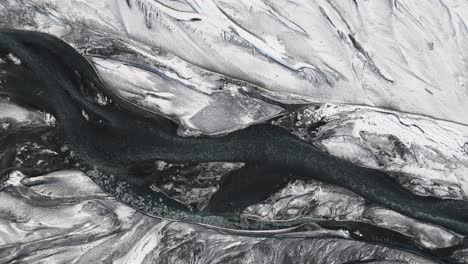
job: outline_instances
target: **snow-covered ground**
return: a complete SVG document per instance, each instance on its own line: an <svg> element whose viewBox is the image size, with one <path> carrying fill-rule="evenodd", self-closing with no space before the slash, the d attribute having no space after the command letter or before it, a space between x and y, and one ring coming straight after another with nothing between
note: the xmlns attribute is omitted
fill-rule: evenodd
<svg viewBox="0 0 468 264"><path fill-rule="evenodd" d="M274 100L291 103L306 102L360 104L431 116L460 123L468 124L468 118L465 112L468 101L468 56L466 50L468 43L467 19L468 15L468 2L459 0L444 0L427 2L413 1L308 1L304 0L288 1L236 1L202 0L172 1L133 0L126 1L114 0L97 1L90 0L4 0L0 5L1 23L5 26L43 31L57 35L77 46L83 45L90 48L91 35L99 39L111 38L122 41L139 50L147 50L162 65L167 66L182 76L199 69L249 83Z"/></svg>
<svg viewBox="0 0 468 264"><path fill-rule="evenodd" d="M331 154L358 164L387 172L403 186L415 194L450 199L468 200L468 46L468 0L403 1L323 0L0 0L0 26L45 32L60 37L86 56L110 91L129 103L150 113L163 115L178 123L180 136L218 136L242 129L255 123L270 122L288 129L291 133ZM34 178L24 178L20 172L13 172L0 191L0 263L16 260L29 263L42 261L86 263L104 261L119 263L223 263L237 260L244 263L301 262L310 257L325 263L376 259L396 263L431 263L423 257L380 245L353 240L343 231L319 230L262 237L147 216L117 201L104 192L82 172L62 171ZM369 204L361 197L344 189L313 181L294 181L262 202L249 206L243 212L243 217L265 221L287 221L303 218L314 218L363 222L400 232L425 248L442 248L461 244L463 238L449 230L412 219L376 205ZM177 185L166 183L154 188L174 195L174 199L202 208L217 189L221 176L243 164L235 164L207 178L199 173ZM56 124L51 115L22 107L0 97L0 134L13 127L48 126ZM226 164L192 165L211 174ZM452 256L461 262L468 261L468 250L462 249ZM103 104L110 99L99 97L98 101Z"/></svg>

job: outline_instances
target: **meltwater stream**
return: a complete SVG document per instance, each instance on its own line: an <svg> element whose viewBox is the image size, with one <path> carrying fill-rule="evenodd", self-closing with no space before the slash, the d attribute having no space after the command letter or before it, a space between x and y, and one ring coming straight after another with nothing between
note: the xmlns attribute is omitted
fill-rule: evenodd
<svg viewBox="0 0 468 264"><path fill-rule="evenodd" d="M0 263L70 262L155 263L464 263L468 261L467 239L468 213L468 128L464 111L467 102L466 83L467 4L457 0L444 0L420 4L413 1L340 1L110 0L7 0L0 2L0 66Z"/></svg>
<svg viewBox="0 0 468 264"><path fill-rule="evenodd" d="M35 90L25 86L9 87L4 92L14 99L34 105L53 114L58 119L59 127L65 135L66 142L76 154L78 158L92 168L124 178L133 184L144 185L151 181L151 177L132 175L132 171L138 171L138 166L152 160L162 160L179 163L220 161L254 163L290 170L295 173L344 187L360 195L369 200L418 219L434 223L464 234L468 234L468 207L466 201L446 200L429 197L415 196L391 180L385 173L372 169L364 168L325 153L294 137L280 128L269 125L256 125L223 137L213 138L182 138L177 136L174 123L160 116L150 118L142 116L128 108L105 88L89 63L64 42L50 35L14 30L1 30L1 51L17 56L38 82ZM102 107L94 104L84 97L79 88L83 85L93 85L115 101L117 105ZM82 113L83 109L90 116L86 119Z"/></svg>

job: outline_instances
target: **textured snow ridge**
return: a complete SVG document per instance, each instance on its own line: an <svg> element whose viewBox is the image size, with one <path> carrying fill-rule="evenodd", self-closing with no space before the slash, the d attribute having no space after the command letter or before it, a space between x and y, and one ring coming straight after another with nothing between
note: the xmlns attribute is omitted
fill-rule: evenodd
<svg viewBox="0 0 468 264"><path fill-rule="evenodd" d="M83 173L75 171L63 171L32 178L25 178L21 174L13 173L0 191L0 263L8 263L14 260L18 262L29 263L47 262L52 263L224 263L302 263L311 258L317 263L340 263L358 260L362 261L378 259L380 263L436 263L420 256L380 245L351 240L341 232L320 230L295 233L273 232L267 236L257 236L254 232L237 235L235 231L212 229L206 226L176 222L146 216L118 202L104 193Z"/></svg>
<svg viewBox="0 0 468 264"><path fill-rule="evenodd" d="M184 127L193 130L197 130L204 134L211 135L223 134L240 129L257 122L262 122L277 116L284 111L281 107L269 104L257 99L242 95L234 85L232 89L208 94L198 91L177 80L173 79L162 72L153 72L122 62L89 57L91 61L103 80L117 95L142 108L154 113L161 114L173 119Z"/></svg>
<svg viewBox="0 0 468 264"><path fill-rule="evenodd" d="M468 0L401 1L335 0L0 0L0 26L50 33L69 43L89 60L110 92L146 115L159 114L179 123L179 136L221 136L257 123L268 122L283 127L298 137L333 155L363 166L384 171L415 195L468 201ZM15 104L7 98L0 97L0 137L17 152L13 155L0 151L0 163L12 160L13 167L0 167L0 263L272 263L434 263L424 257L391 244L398 239L391 237L382 244L366 242L367 236L355 241L356 232L324 229L312 224L284 230L253 231L233 230L199 224L185 223L149 216L121 203L98 187L88 176L78 171L61 171L72 166L59 157L59 150L68 153L67 147L48 149L52 141L15 142L15 133L20 130L52 129L56 120L50 115ZM316 181L294 180L242 209L241 218L254 229L261 223L289 223L304 222L349 223L399 233L423 251L446 256L445 260L468 264L467 238L441 227L419 221L369 202L349 190ZM194 209L205 210L225 177L245 165L241 163L170 164L157 160L157 172L164 176L151 185L151 189ZM114 191L125 202L150 214L153 210L172 210L163 203L143 200L117 184ZM22 62L7 54L0 54L0 96L7 71L6 64L20 68ZM94 99L104 106L112 100L97 92ZM26 168L35 168L41 176L31 177ZM230 220L221 215L212 221Z"/></svg>
<svg viewBox="0 0 468 264"><path fill-rule="evenodd" d="M31 111L15 104L10 102L7 98L0 97L0 131L3 129L8 129L14 126L18 127L31 126L49 126L55 124L55 118L49 114L35 111ZM1 78L1 72L0 75ZM1 88L1 82L0 85Z"/></svg>
<svg viewBox="0 0 468 264"><path fill-rule="evenodd" d="M332 154L361 165L389 172L404 186L418 195L428 195L443 198L468 199L468 127L466 126L419 116L406 114L369 107L327 104L319 107L308 107L278 119L274 123L290 129L292 133Z"/></svg>
<svg viewBox="0 0 468 264"><path fill-rule="evenodd" d="M173 65L175 72L182 72L199 67L207 71L249 83L274 100L291 103L307 102L360 104L425 115L461 123L468 124L468 118L465 112L468 101L468 54L465 49L468 44L468 5L467 1L445 0L425 2L415 1L300 1L235 1L189 0L185 1L115 0L96 1L92 0L5 0L0 5L0 11L8 26L43 31L57 35L76 45L87 43L89 35L82 33L90 30L102 39L111 36L142 50L144 46L153 48L150 53L153 57L168 56L181 63Z"/></svg>
<svg viewBox="0 0 468 264"><path fill-rule="evenodd" d="M413 238L416 242L425 247L430 248L444 248L458 245L463 242L463 237L448 230L440 227L421 222L382 207L370 205L361 197L343 188L321 183L316 181L308 181L306 182L298 180L289 184L263 202L258 204L247 207L242 213L245 218L255 219L265 221L287 221L307 218L312 219L327 219L341 221L356 221L370 223L379 226L397 231Z"/></svg>

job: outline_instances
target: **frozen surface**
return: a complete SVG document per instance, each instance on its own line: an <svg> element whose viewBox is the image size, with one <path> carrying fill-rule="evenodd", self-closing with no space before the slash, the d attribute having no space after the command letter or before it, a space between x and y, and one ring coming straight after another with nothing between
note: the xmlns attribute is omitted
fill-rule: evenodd
<svg viewBox="0 0 468 264"><path fill-rule="evenodd" d="M6 129L11 128L11 126L19 127L26 126L49 126L55 124L55 119L50 114L33 111L17 105L11 102L5 98L0 98L0 129Z"/></svg>
<svg viewBox="0 0 468 264"><path fill-rule="evenodd" d="M0 262L5 263L15 262L26 263L46 262L51 263L91 263L102 262L125 263L302 263L311 258L317 263L339 263L356 260L371 260L378 259L379 263L435 263L421 256L380 245L356 241L348 238L344 232L320 230L302 232L291 230L280 230L261 235L253 231L243 233L233 230L211 228L206 226L160 219L147 216L118 202L104 193L86 176L80 172L72 171L62 171L34 178L25 178L19 173L13 173L0 191Z"/></svg>
<svg viewBox="0 0 468 264"><path fill-rule="evenodd" d="M0 5L0 26L51 33L68 42L91 62L110 91L148 114L160 114L178 123L180 136L220 136L260 122L270 122L288 129L291 133L333 155L363 166L385 171L413 194L468 201L468 0L403 1L263 0L1 0ZM0 263L16 262L23 263L88 263L103 262L126 263L348 263L432 263L424 257L393 247L352 239L347 231L297 227L264 233L223 229L148 216L119 202L104 192L83 173L76 171L59 171L36 177L26 177L18 171L6 174L7 168L0 167ZM297 220L348 222L375 226L400 233L425 250L440 250L455 247L451 260L467 263L468 253L463 237L449 230L413 219L369 202L347 190L317 181L291 181L264 200L243 209L242 217L251 221L290 222ZM226 175L243 167L242 163L167 164L159 160L157 173L165 176L151 185L151 189L193 208L204 209ZM2 97L0 101L0 139L14 135L15 129L45 127L51 128L57 122L50 114L34 111ZM64 168L65 162L45 144L7 141L19 151L12 159L16 167L35 167L36 171ZM17 66L22 63L9 55L0 54L0 65L9 59ZM111 99L97 93L96 102L105 106ZM0 165L10 157L0 149ZM145 204L126 192L128 200ZM0 66L0 78L5 73Z"/></svg>
<svg viewBox="0 0 468 264"><path fill-rule="evenodd" d="M418 243L429 248L445 248L461 244L463 241L463 237L446 229L415 220L385 208L369 204L361 197L343 188L314 181L309 181L305 182L300 180L291 183L270 197L262 203L250 206L243 211L242 215L247 218L265 221L289 221L301 219L325 219L341 221L354 221L370 223L379 226L394 230L402 233L411 237Z"/></svg>
<svg viewBox="0 0 468 264"><path fill-rule="evenodd" d="M161 192L174 199L181 202L191 208L204 209L207 205L212 195L217 191L222 180L222 177L230 173L243 167L243 163L212 162L197 164L169 164L162 161L157 161L158 165L157 171L160 176L158 181L152 184L150 188L154 191Z"/></svg>
<svg viewBox="0 0 468 264"><path fill-rule="evenodd" d="M103 80L116 94L130 103L146 109L150 112L166 116L174 120L186 128L199 131L204 134L211 135L223 134L237 130L258 122L263 122L279 115L283 110L282 108L242 94L234 85L231 90L220 91L207 94L191 87L159 71L149 71L123 62L90 57L91 61Z"/></svg>
<svg viewBox="0 0 468 264"><path fill-rule="evenodd" d="M467 1L449 0L425 2L413 1L233 1L206 0L170 1L131 0L127 1L111 0L102 1L84 0L5 0L0 5L0 11L7 26L45 31L62 37L76 46L84 45L92 39L89 34L102 39L110 36L131 46L133 50L148 51L150 56L183 76L200 68L231 78L244 81L256 87L272 99L292 103L305 102L361 104L426 115L461 123L468 124L468 118L464 113L468 102L467 83L468 56L466 50L468 35L467 25L468 5ZM167 58L172 58L173 63L168 63Z"/></svg>
<svg viewBox="0 0 468 264"><path fill-rule="evenodd" d="M468 127L466 126L419 116L399 113L376 108L357 106L327 104L320 107L308 107L274 121L274 123L289 129L292 133L332 154L361 165L385 171L392 173L400 183L418 195L429 195L444 198L467 199L468 189Z"/></svg>

